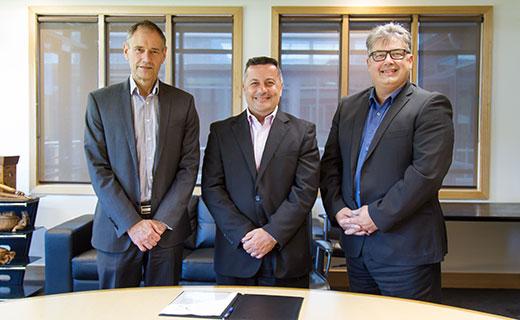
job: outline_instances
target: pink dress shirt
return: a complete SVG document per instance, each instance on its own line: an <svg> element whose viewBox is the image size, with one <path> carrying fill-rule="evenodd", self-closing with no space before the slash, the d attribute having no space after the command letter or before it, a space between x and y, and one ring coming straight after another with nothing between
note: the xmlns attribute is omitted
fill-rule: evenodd
<svg viewBox="0 0 520 320"><path fill-rule="evenodd" d="M253 147L256 167L258 169L259 168L264 150L268 136L278 109L278 105L273 112L269 115L265 117L263 124L259 122L257 118L247 109L247 116L249 124Z"/></svg>

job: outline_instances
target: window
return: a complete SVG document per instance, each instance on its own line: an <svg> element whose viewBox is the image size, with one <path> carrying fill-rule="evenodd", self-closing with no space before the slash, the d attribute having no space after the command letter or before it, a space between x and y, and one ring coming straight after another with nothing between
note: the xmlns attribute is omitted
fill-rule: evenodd
<svg viewBox="0 0 520 320"><path fill-rule="evenodd" d="M316 124L319 147L322 152L329 132L331 119L337 107L339 92L340 24L336 21L315 21L308 19L281 21L281 52L280 63L283 70L284 88L280 108L287 112L310 121Z"/></svg>
<svg viewBox="0 0 520 320"><path fill-rule="evenodd" d="M193 94L196 98L196 105L201 124L208 124L200 127L200 133L201 149L205 148L209 132L209 124L215 121L224 119L232 115L231 107L233 98L232 89L232 19L225 18L202 19L198 17L179 17L174 19L175 47L175 82L178 87ZM201 165L203 154L201 150Z"/></svg>
<svg viewBox="0 0 520 320"><path fill-rule="evenodd" d="M141 8L130 9L127 14L116 8L98 8L98 14L77 12L78 8L64 8L58 13L52 12L53 8L36 8L31 8L35 35L32 39L36 52L35 61L35 82L37 90L34 94L34 100L37 107L37 174L30 180L33 185L73 183L78 184L90 183L83 151L84 118L87 94L98 88L124 81L129 77L130 70L122 50L128 28L136 22L146 19L154 21L165 33L167 40L168 56L159 73L159 80L172 84L193 94L200 119L201 138L201 149L205 148L210 122L228 117L241 105L240 94L241 72L241 40L242 13L241 8L225 7L220 8L184 7L178 13L175 8L150 8L143 13Z"/></svg>
<svg viewBox="0 0 520 320"><path fill-rule="evenodd" d="M415 59L411 80L427 90L441 92L448 96L453 104L455 133L455 145L452 165L443 183L442 198L481 199L487 198L489 187L489 131L490 85L489 80L491 57L484 54L491 52L491 23L492 7L361 7L351 8L329 7L273 7L273 56L279 56L284 74L284 94L281 104L282 109L317 124L318 146L323 149L340 96L356 93L371 85L366 66L367 55L365 42L369 32L374 26L390 22L400 23L411 32Z"/></svg>
<svg viewBox="0 0 520 320"><path fill-rule="evenodd" d="M39 25L40 46L39 51L40 71L39 92L40 110L39 155L39 181L44 182L60 181L65 182L88 182L89 179L84 159L83 144L84 118L86 107L85 103L87 94L98 87L97 60L97 46L98 36L96 18L89 22L79 22L72 19L68 22L59 22L51 20L41 19Z"/></svg>
<svg viewBox="0 0 520 320"><path fill-rule="evenodd" d="M419 19L418 84L422 87L441 92L447 95L453 104L453 120L455 127L455 140L453 160L450 171L444 182L445 187L477 187L478 165L478 117L480 73L481 23L480 17L463 19L459 17L433 18Z"/></svg>

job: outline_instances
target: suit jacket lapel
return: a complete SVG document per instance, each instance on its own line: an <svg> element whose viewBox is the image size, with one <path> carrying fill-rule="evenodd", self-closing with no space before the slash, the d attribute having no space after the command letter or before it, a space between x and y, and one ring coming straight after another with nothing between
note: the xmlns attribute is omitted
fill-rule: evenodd
<svg viewBox="0 0 520 320"><path fill-rule="evenodd" d="M365 161L368 159L381 139L389 125L395 117L406 104L410 100L410 96L413 92L413 86L409 83L407 83L400 94L397 97L388 110L382 122L378 128L370 145Z"/></svg>
<svg viewBox="0 0 520 320"><path fill-rule="evenodd" d="M158 123L159 123L155 157L154 164L154 173L159 162L159 160L164 148L167 144L167 130L170 119L172 107L171 99L172 100L171 94L166 88L162 82L159 82L159 107L157 113Z"/></svg>
<svg viewBox="0 0 520 320"><path fill-rule="evenodd" d="M257 181L260 181L269 163L278 147L283 139L288 128L289 119L284 112L278 111L276 116L274 120L268 136L258 171Z"/></svg>
<svg viewBox="0 0 520 320"><path fill-rule="evenodd" d="M122 107L122 121L125 128L127 141L134 166L134 172L138 173L138 164L136 147L135 134L134 122L133 115L133 110L130 92L130 84L129 79L124 83L120 98L121 99L120 104Z"/></svg>
<svg viewBox="0 0 520 320"><path fill-rule="evenodd" d="M361 102L358 104L356 103L352 105L359 105L358 109L355 111L353 129L352 128L351 151L351 162L350 160L351 168L351 177L354 184L354 177L356 169L361 141L366 120L369 109L369 102L370 90L365 94L361 98Z"/></svg>
<svg viewBox="0 0 520 320"><path fill-rule="evenodd" d="M251 136L250 130L247 118L247 114L245 110L237 117L231 127L235 138L240 148L246 162L248 168L253 178L256 179L256 167L254 159L254 153Z"/></svg>

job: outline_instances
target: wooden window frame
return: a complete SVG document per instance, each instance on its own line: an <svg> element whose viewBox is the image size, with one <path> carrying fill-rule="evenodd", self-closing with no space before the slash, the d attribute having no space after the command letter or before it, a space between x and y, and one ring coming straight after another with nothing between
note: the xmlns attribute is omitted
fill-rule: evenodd
<svg viewBox="0 0 520 320"><path fill-rule="evenodd" d="M145 17L156 16L165 18L165 26L168 51L165 63L165 82L172 85L174 79L173 70L173 46L171 34L172 34L173 16L228 16L233 18L232 97L231 114L240 114L242 107L242 63L243 41L243 7L235 7L195 6L191 7L177 6L108 6L104 7L94 6L30 6L28 10L29 32L29 52L30 120L30 188L32 193L39 194L94 194L91 184L83 183L71 184L61 183L51 184L38 182L38 165L39 161L38 142L40 127L38 87L39 77L38 69L39 65L38 57L39 51L39 36L38 17L43 16L50 16L57 21L64 21L68 18L80 19L88 17L97 18L98 28L98 40L101 45L98 50L98 88L106 87L106 51L107 47L106 17L124 16L133 17L140 16Z"/></svg>
<svg viewBox="0 0 520 320"><path fill-rule="evenodd" d="M414 55L418 57L418 23L420 15L455 15L459 16L472 15L481 15L483 19L481 35L481 43L480 96L480 101L478 121L478 139L477 184L476 188L442 188L439 193L440 199L489 199L490 173L490 130L491 120L490 115L491 109L492 69L493 6L416 6L362 7L318 7L314 6L306 7L276 6L272 8L271 31L271 54L274 58L279 56L280 48L280 18L285 15L316 16L334 15L343 17L340 51L340 93L342 97L348 94L348 70L349 52L349 17L353 15L358 16L391 16L408 15L412 17L411 27L412 39L412 50ZM413 82L417 82L417 59L415 59L413 66L411 78Z"/></svg>

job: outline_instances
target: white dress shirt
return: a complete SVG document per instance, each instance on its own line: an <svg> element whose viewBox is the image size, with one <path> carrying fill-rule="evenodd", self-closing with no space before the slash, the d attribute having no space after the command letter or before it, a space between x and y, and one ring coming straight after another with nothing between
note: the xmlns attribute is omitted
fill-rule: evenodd
<svg viewBox="0 0 520 320"><path fill-rule="evenodd" d="M159 100L158 96L159 90L159 81L156 82L151 92L148 96L144 97L140 95L138 87L132 77L130 77L130 90L132 103L136 146L139 170L140 192L140 201L145 202L151 199L153 179L153 171L157 137L158 129L158 125L157 116L159 108Z"/></svg>
<svg viewBox="0 0 520 320"><path fill-rule="evenodd" d="M259 168L266 143L267 139L278 109L278 105L272 113L265 117L263 124L247 109L247 116L249 124L250 130L253 146L256 168Z"/></svg>

